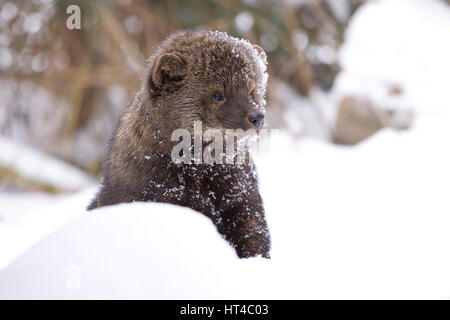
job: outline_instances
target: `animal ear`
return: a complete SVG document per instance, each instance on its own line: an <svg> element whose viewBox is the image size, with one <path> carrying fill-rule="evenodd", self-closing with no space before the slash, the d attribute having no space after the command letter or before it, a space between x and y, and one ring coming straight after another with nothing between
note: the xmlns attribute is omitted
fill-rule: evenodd
<svg viewBox="0 0 450 320"><path fill-rule="evenodd" d="M166 53L158 57L152 72L152 81L156 87L160 87L164 82L176 79L184 76L185 72L185 63L179 55L170 53Z"/></svg>
<svg viewBox="0 0 450 320"><path fill-rule="evenodd" d="M263 62L267 65L267 56L265 52L259 45L253 44L253 47L258 53Z"/></svg>

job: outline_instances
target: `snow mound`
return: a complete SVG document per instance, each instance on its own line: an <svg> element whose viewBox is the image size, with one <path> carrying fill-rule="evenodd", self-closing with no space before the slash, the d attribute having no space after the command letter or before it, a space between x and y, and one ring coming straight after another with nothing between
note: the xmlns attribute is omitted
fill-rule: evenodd
<svg viewBox="0 0 450 320"><path fill-rule="evenodd" d="M44 237L60 228L73 217L84 215L87 203L94 195L94 188L89 188L78 193L71 195L62 195L30 194L0 193L0 270L5 267L12 261Z"/></svg>
<svg viewBox="0 0 450 320"><path fill-rule="evenodd" d="M209 219L190 209L166 204L152 203L132 203L103 208L74 219L61 229L42 241L34 248L10 265L7 269L0 273L0 298L175 298L207 298L222 297L225 293L233 292L233 278L240 273L250 270L248 266L263 263L262 259L239 261L233 249L220 237ZM250 284L255 276L248 272L246 281Z"/></svg>

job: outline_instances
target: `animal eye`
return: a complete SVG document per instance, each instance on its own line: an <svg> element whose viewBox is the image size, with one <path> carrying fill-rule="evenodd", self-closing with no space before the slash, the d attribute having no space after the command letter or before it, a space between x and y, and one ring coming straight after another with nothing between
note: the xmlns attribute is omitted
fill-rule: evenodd
<svg viewBox="0 0 450 320"><path fill-rule="evenodd" d="M224 99L223 95L220 93L216 92L212 94L212 101L216 103L222 102Z"/></svg>

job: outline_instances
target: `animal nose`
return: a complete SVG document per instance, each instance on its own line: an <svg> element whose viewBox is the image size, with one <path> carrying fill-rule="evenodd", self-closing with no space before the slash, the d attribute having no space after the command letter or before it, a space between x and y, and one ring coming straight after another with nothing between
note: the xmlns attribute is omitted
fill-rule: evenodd
<svg viewBox="0 0 450 320"><path fill-rule="evenodd" d="M264 115L260 112L252 112L248 117L249 122L252 123L255 128L258 128L262 121L263 121L264 117Z"/></svg>

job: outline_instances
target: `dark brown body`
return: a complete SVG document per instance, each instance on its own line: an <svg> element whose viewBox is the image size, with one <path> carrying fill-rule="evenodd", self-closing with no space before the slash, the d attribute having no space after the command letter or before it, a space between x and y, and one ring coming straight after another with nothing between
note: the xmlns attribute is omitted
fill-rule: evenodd
<svg viewBox="0 0 450 320"><path fill-rule="evenodd" d="M171 132L179 127L192 131L194 121L202 121L205 126L223 129L248 129L252 127L251 115L264 108L264 97L265 83L259 61L253 60L266 58L260 50L216 32L198 31L189 31L175 34L162 43L150 60L148 70L141 89L134 101L125 111L109 145L101 189L88 209L125 202L140 201L165 202L192 208L211 218L218 230L235 247L239 257L250 257L259 255L269 257L270 239L254 165L248 161L244 164L175 164L171 158L171 150L177 142L171 141ZM221 92L224 97L223 101L210 101L211 92ZM235 75L239 71L242 77Z"/></svg>

